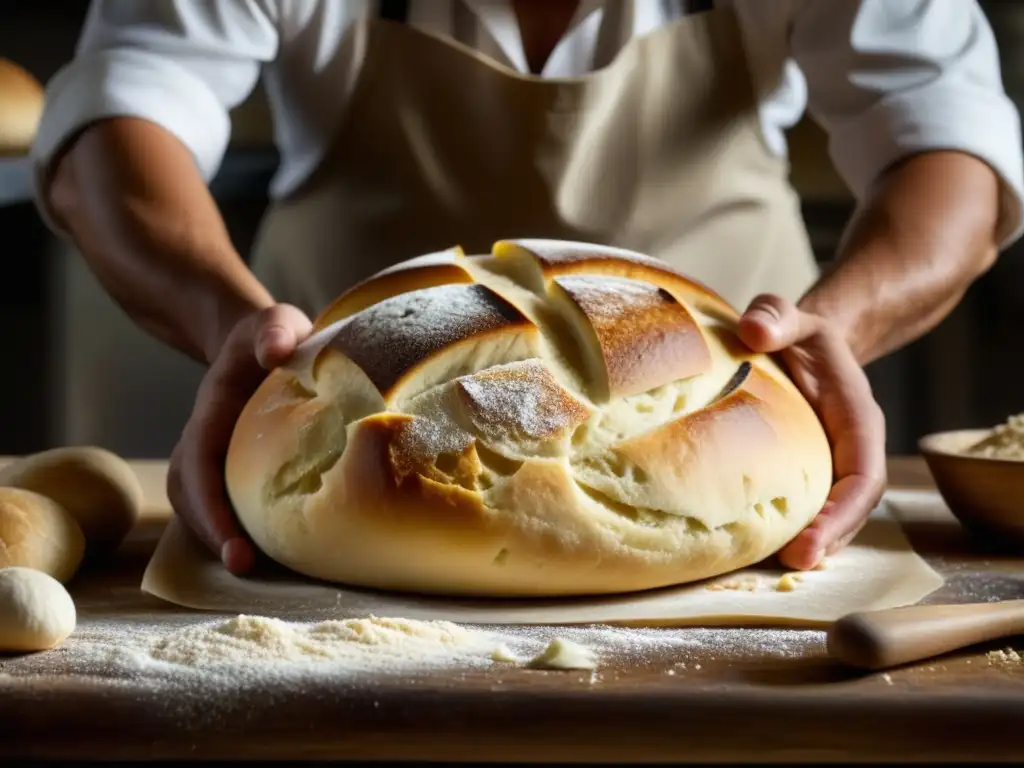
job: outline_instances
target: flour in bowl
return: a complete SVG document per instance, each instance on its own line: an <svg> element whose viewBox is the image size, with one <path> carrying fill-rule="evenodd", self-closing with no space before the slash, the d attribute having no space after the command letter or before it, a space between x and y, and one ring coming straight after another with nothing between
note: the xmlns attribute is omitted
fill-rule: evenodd
<svg viewBox="0 0 1024 768"><path fill-rule="evenodd" d="M987 458L1017 460L1024 461L1024 413L1012 416L1003 424L994 427L988 435L980 441L967 449L966 454Z"/></svg>

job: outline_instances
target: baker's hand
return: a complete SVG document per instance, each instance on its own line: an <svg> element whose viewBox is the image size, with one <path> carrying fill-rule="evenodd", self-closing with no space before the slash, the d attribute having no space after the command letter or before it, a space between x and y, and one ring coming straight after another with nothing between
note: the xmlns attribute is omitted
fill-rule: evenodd
<svg viewBox="0 0 1024 768"><path fill-rule="evenodd" d="M739 335L746 345L759 352L780 353L794 381L819 415L832 447L835 483L822 510L808 526L779 552L779 558L786 567L797 569L813 568L824 557L841 549L857 534L882 496L886 480L885 425L883 412L873 396L869 380L846 342L822 317L799 310L794 304L775 295L761 295L754 299L740 320Z"/></svg>
<svg viewBox="0 0 1024 768"><path fill-rule="evenodd" d="M312 323L301 311L290 305L279 304L244 317L230 332L200 385L193 410L170 459L167 492L173 508L212 551L218 554L228 571L239 574L249 571L255 560L254 548L241 530L227 495L224 478L225 457L235 424L244 406L269 371L287 361L297 345L311 332Z"/></svg>

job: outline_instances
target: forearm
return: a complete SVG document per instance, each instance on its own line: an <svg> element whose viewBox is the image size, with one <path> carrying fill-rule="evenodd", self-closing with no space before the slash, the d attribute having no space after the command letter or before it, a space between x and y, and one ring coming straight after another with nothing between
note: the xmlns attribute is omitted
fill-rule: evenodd
<svg viewBox="0 0 1024 768"><path fill-rule="evenodd" d="M60 225L66 228L106 291L148 333L199 361L210 362L234 323L247 312L273 304L272 298L258 282L234 248L219 212L187 149L176 138L151 122L130 118L116 118L93 125L77 138L56 165L48 192L49 203Z"/></svg>
<svg viewBox="0 0 1024 768"><path fill-rule="evenodd" d="M996 175L985 163L956 151L920 154L892 170L849 225L834 265L799 303L802 309L827 317L845 337L863 366L913 341L934 328L955 308L971 283L992 266L997 254L995 239L999 208L999 187Z"/></svg>

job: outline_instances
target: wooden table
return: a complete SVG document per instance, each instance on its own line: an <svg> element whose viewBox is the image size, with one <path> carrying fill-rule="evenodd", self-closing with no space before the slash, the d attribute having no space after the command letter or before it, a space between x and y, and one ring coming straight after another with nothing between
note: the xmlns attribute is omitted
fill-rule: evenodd
<svg viewBox="0 0 1024 768"><path fill-rule="evenodd" d="M0 760L17 757L78 758L280 758L284 757L452 761L618 761L625 762L1023 759L1024 750L1024 666L990 666L984 647L881 674L862 675L839 667L825 655L819 634L806 653L768 659L732 650L706 654L684 674L668 674L677 660L665 656L640 667L606 668L594 679L587 673L542 673L497 666L455 674L432 673L417 679L364 680L337 688L314 685L298 690L240 692L221 700L201 686L184 694L191 702L173 701L127 679L85 675L54 662L48 675L17 674L24 657L0 660ZM186 612L138 592L142 572L168 513L160 487L164 463L148 462L135 465L157 500L115 560L85 569L70 586L81 616L127 622L134 616L157 622L180 620ZM919 552L947 574L948 584L928 601L1011 598L1024 595L1021 560L979 551L953 521L913 527L908 532ZM892 459L890 480L893 487L928 487L930 478L919 459Z"/></svg>

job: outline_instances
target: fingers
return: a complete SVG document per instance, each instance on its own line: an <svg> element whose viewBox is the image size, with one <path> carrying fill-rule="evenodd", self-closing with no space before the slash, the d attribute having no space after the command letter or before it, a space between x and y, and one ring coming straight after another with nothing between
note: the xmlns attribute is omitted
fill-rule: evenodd
<svg viewBox="0 0 1024 768"><path fill-rule="evenodd" d="M874 398L868 378L845 342L825 334L815 337L810 345L810 353L814 358L815 377L820 382L817 408L823 425L833 446L834 471L838 479L850 476L862 476L872 478L884 478L886 465L885 448L885 421L883 412Z"/></svg>
<svg viewBox="0 0 1024 768"><path fill-rule="evenodd" d="M770 294L763 294L754 298L740 319L737 332L742 342L756 352L771 353L780 351L800 341L818 329L810 320L810 316L803 313L792 303L778 296Z"/></svg>
<svg viewBox="0 0 1024 768"><path fill-rule="evenodd" d="M861 476L850 476L840 479L834 486L822 510L805 529L778 553L779 560L787 567L798 570L806 570L816 567L824 557L834 554L849 544L861 530L867 521L871 510L876 507L882 496L885 481L884 475L880 478Z"/></svg>
<svg viewBox="0 0 1024 768"><path fill-rule="evenodd" d="M186 429L172 456L167 486L168 496L175 511L210 551L219 557L227 569L233 573L242 574L251 569L256 557L252 546L245 538L227 501L222 482L211 472L208 448Z"/></svg>
<svg viewBox="0 0 1024 768"><path fill-rule="evenodd" d="M220 558L229 571L242 574L252 568L256 554L237 521L224 484L223 469L234 423L242 407L231 401L213 401L200 397L172 457L168 483L168 495L175 510L211 551Z"/></svg>
<svg viewBox="0 0 1024 768"><path fill-rule="evenodd" d="M254 334L256 359L264 369L269 370L286 362L303 339L309 335L312 329L312 323L307 316L294 306L283 304L278 304L259 313L255 320L256 326Z"/></svg>
<svg viewBox="0 0 1024 768"><path fill-rule="evenodd" d="M286 362L297 346L309 333L312 323L301 311L290 305L277 305L253 314L240 321L227 337L215 361L201 383L197 400L218 401L227 398L248 399L266 376L268 371Z"/></svg>
<svg viewBox="0 0 1024 768"><path fill-rule="evenodd" d="M228 497L223 476L227 452L236 422L246 404L269 370L286 361L299 343L311 331L312 323L301 311L291 305L277 305L250 316L239 322L226 339L215 361L201 382L192 413L173 454L168 481L168 494L175 510L210 550L216 554L232 573L244 573L252 567L256 552L240 528Z"/></svg>
<svg viewBox="0 0 1024 768"><path fill-rule="evenodd" d="M884 414L874 398L868 378L845 341L823 329L802 343L799 380L810 368L816 391L815 406L832 447L835 482L827 502L815 520L780 553L780 559L790 568L812 568L825 556L845 547L859 531L882 496L886 479L885 426Z"/></svg>
<svg viewBox="0 0 1024 768"><path fill-rule="evenodd" d="M831 444L836 482L824 507L811 524L779 553L780 560L789 567L802 569L814 567L826 555L839 550L854 538L881 497L885 480L885 433L884 416L874 397L867 377L847 343L818 316L800 311L794 304L778 296L763 294L754 299L740 320L738 333L742 341L754 351L765 353L781 352L794 379L817 412Z"/></svg>

